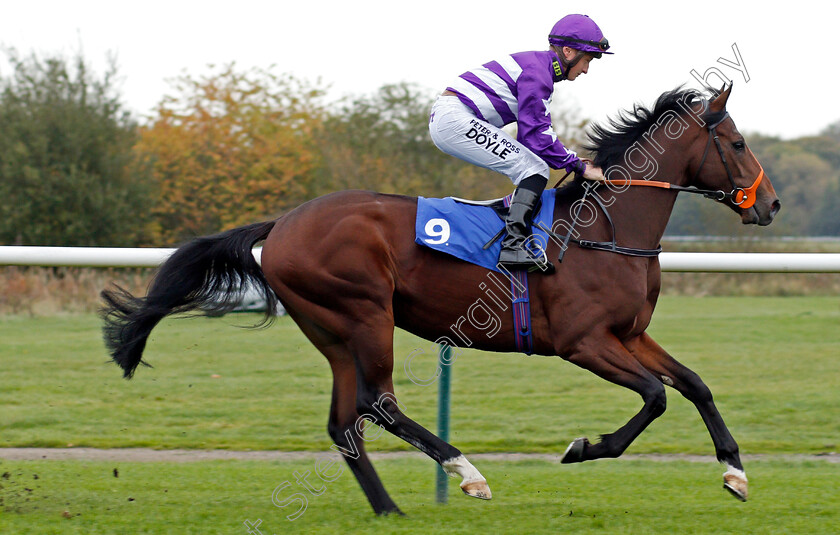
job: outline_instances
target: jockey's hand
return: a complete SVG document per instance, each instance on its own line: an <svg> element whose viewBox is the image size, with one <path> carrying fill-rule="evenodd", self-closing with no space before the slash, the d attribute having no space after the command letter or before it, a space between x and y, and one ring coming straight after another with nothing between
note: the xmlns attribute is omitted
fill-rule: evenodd
<svg viewBox="0 0 840 535"><path fill-rule="evenodd" d="M583 178L593 180L606 180L600 167L595 166L590 162L586 162L586 167L583 173Z"/></svg>

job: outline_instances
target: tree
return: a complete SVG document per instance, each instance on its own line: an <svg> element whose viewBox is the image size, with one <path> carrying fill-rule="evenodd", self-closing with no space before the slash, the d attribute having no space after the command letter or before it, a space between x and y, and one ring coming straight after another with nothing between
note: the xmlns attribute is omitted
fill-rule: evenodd
<svg viewBox="0 0 840 535"><path fill-rule="evenodd" d="M318 170L317 188L312 192L320 194L339 189L356 188L412 195L435 196L454 196L478 199L487 199L506 195L514 189L512 183L504 176L443 153L432 143L428 128L429 114L436 92L424 90L411 83L385 84L374 95L358 97L333 110L318 135L322 167ZM570 148L578 144L586 121L579 118L573 110L558 105L552 107L555 130ZM515 128L510 128L511 135L516 137Z"/></svg>
<svg viewBox="0 0 840 535"><path fill-rule="evenodd" d="M838 137L833 137L828 134L799 138L791 142L804 151L817 155L835 169L840 171L840 132L838 132ZM840 123L837 128L840 129Z"/></svg>
<svg viewBox="0 0 840 535"><path fill-rule="evenodd" d="M43 59L36 56L22 57L12 48L5 51L13 72L9 77L0 77L0 196L0 242L33 245L104 245L121 246L141 244L147 235L147 209L150 197L149 186L142 169L134 166L131 149L136 139L136 124L122 106L116 86L117 69L113 58L106 73L97 79L79 54L70 61L58 55Z"/></svg>
<svg viewBox="0 0 840 535"><path fill-rule="evenodd" d="M837 178L827 189L824 196L818 202L818 207L810 225L810 230L813 235L840 237L840 178Z"/></svg>
<svg viewBox="0 0 840 535"><path fill-rule="evenodd" d="M824 136L829 137L833 139L838 142L840 142L840 120L838 120L828 126L821 134Z"/></svg>
<svg viewBox="0 0 840 535"><path fill-rule="evenodd" d="M158 106L152 122L141 131L141 138L136 148L139 158L150 166L159 189L153 213L159 225L157 232L162 242L171 243L274 216L305 199L312 170L317 164L317 154L313 151L312 133L323 120L321 100L323 92L289 75L276 75L271 70L253 69L240 72L231 64L218 69L212 65L210 74L195 78L185 74L173 81L176 95L165 97Z"/></svg>
<svg viewBox="0 0 840 535"><path fill-rule="evenodd" d="M819 154L824 153L829 158L830 151L825 143L816 143L806 141L814 138L802 138L791 141L778 141L755 151L756 156L762 164L782 203L782 208L773 225L775 234L803 235L820 225L815 221L827 213L817 210L838 178L838 173L831 163ZM830 142L826 137L823 141Z"/></svg>
<svg viewBox="0 0 840 535"><path fill-rule="evenodd" d="M513 186L500 175L471 165L439 151L430 138L428 128L429 113L434 96L412 84L400 83L384 85L374 95L357 97L333 110L318 135L322 166L319 170L316 195L336 190L353 188L411 195L438 196L453 195L465 197L487 198L507 194Z"/></svg>

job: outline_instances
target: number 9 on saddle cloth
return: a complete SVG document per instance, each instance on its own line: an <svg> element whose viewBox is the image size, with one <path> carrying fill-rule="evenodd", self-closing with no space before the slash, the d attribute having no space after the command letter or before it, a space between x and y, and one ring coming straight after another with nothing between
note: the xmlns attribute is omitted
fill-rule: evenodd
<svg viewBox="0 0 840 535"><path fill-rule="evenodd" d="M462 260L499 272L498 260L501 249L501 238L504 227L504 220L510 201L510 196L492 201L477 202L449 197L440 199L419 197L415 227L415 243L456 257ZM547 247L549 236L542 228L551 229L556 191L550 188L542 194L539 210L534 217L529 245L535 256L542 256Z"/></svg>

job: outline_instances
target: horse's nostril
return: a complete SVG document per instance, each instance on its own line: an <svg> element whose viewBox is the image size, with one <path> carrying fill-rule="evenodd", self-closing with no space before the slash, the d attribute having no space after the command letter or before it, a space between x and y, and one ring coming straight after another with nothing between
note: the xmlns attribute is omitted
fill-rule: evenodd
<svg viewBox="0 0 840 535"><path fill-rule="evenodd" d="M781 202L777 199L772 203L771 210L771 217L776 215L779 211L781 207Z"/></svg>

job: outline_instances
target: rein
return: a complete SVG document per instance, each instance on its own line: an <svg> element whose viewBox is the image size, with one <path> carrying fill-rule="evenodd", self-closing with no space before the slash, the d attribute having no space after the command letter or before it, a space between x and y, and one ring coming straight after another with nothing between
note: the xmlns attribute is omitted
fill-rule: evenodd
<svg viewBox="0 0 840 535"><path fill-rule="evenodd" d="M713 140L724 165L732 189L729 193L722 190L707 190L694 187L685 187L666 182L641 179L584 179L592 182L616 185L654 187L673 191L700 194L707 198L722 202L727 200L744 209L752 208L757 199L757 189L766 175L760 163L750 151L760 170L750 187L742 188L737 186L721 145L716 128L730 117L727 111L720 120L708 126L709 138L699 166L691 182L695 182L703 167ZM569 242L576 243L579 247L641 257L655 257L662 251L661 245L655 249L639 249L617 246L615 236L615 226L605 206L596 194L594 198L610 224L612 232L612 240L608 242L597 242L586 240L571 239L580 209L580 205L574 215L572 227L564 238L541 226L541 229L564 243L558 258L561 262ZM585 185L584 202L593 187ZM555 186L559 186L568 175L568 172Z"/></svg>
<svg viewBox="0 0 840 535"><path fill-rule="evenodd" d="M729 193L720 190L706 190L693 187L685 187L665 182L642 179L613 179L595 180L599 182L607 182L613 185L642 186L655 187L680 192L684 192L703 195L704 197L719 201L729 200L735 205L745 209L752 207L758 198L756 192L765 175L763 168L753 154L753 157L761 169L750 187L744 188L738 187L735 183L734 178L722 148L716 129L722 123L729 118L728 112L717 122L707 127L710 134L699 168L692 179L694 183L702 169L708 155L712 142L714 142L726 170L732 189Z"/></svg>

